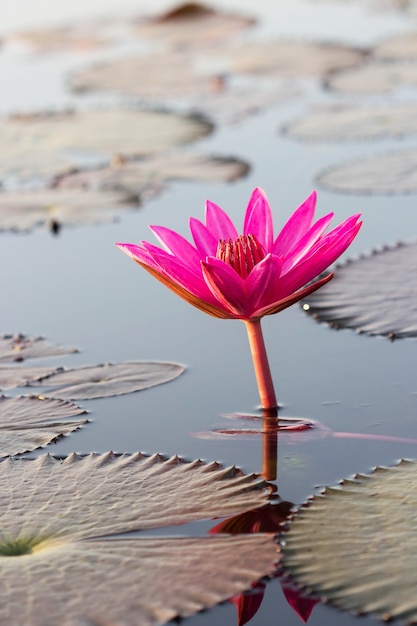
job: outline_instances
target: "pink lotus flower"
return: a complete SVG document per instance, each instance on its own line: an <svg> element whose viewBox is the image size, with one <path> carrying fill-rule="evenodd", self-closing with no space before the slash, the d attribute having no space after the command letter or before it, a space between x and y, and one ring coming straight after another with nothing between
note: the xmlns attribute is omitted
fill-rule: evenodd
<svg viewBox="0 0 417 626"><path fill-rule="evenodd" d="M317 193L312 193L291 216L278 235L274 238L272 213L265 193L257 187L252 194L247 207L241 236L226 212L214 203L207 201L205 224L194 218L189 219L194 245L176 232L161 226L150 227L163 249L143 240L140 244L116 243L119 248L169 288L194 306L215 317L227 319L240 319L246 323L253 357L256 350L258 364L257 379L260 375L269 377L263 385L270 389L267 399L261 396L262 407L274 407L273 387L259 323L263 316L279 312L313 292L332 278L332 274L308 284L325 270L347 249L360 228L359 215L354 215L329 232L325 232L333 216L332 212L313 223Z"/></svg>
<svg viewBox="0 0 417 626"><path fill-rule="evenodd" d="M190 228L194 241L194 245L176 232L161 226L149 226L164 248L143 241L138 245L127 243L115 244L124 252L176 293L198 308L215 317L254 320L280 311L301 299L329 280L328 276L303 289L305 285L314 279L338 258L351 243L359 229L358 215L354 215L326 234L324 233L333 216L332 212L312 224L316 202L315 192L294 212L278 235L274 238L272 214L266 195L257 187L253 192L246 210L242 236L226 213L214 203L207 201L205 224L194 218L190 218Z"/></svg>

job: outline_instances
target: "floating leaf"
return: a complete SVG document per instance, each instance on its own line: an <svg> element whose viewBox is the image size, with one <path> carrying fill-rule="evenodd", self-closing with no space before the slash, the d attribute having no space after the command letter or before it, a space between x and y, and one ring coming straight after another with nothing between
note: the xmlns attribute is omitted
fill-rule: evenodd
<svg viewBox="0 0 417 626"><path fill-rule="evenodd" d="M154 103L156 99L177 104L178 99L186 100L188 108L197 110L216 118L234 122L242 117L260 110L276 102L280 102L296 95L294 88L265 81L262 77L250 77L234 76L206 66L208 52L204 52L202 63L198 63L198 54L193 54L191 60L189 54L180 50L167 53L155 53L151 56L138 56L110 61L85 68L73 74L70 80L70 85L75 92L94 91L113 91L139 98L143 101ZM228 48L222 51L226 57L230 53Z"/></svg>
<svg viewBox="0 0 417 626"><path fill-rule="evenodd" d="M343 92L360 93L385 93L400 87L417 87L417 63L409 60L403 61L377 61L355 68L334 73L325 83L331 89Z"/></svg>
<svg viewBox="0 0 417 626"><path fill-rule="evenodd" d="M58 370L54 367L35 367L13 366L0 366L0 390L9 389L16 387L27 385L30 381L35 381L42 377L50 376Z"/></svg>
<svg viewBox="0 0 417 626"><path fill-rule="evenodd" d="M199 3L190 2L181 4L172 9L145 22L138 22L138 33L141 37L160 38L165 43L179 47L188 46L201 48L204 44L212 46L228 38L255 23L254 19L238 15L221 12Z"/></svg>
<svg viewBox="0 0 417 626"><path fill-rule="evenodd" d="M52 52L70 49L74 49L78 51L89 51L109 43L116 37L118 31L113 19L96 19L90 21L89 20L65 24L60 26L24 31L15 33L8 36L8 39L22 41L39 51L46 52ZM119 21L117 27L121 26Z"/></svg>
<svg viewBox="0 0 417 626"><path fill-rule="evenodd" d="M417 292L410 287L417 279L417 243L412 244L400 244L392 248L387 247L339 266L331 284L326 285L318 292L309 296L302 306L319 321L325 321L336 327L350 328L369 335L382 335L392 338L417 337Z"/></svg>
<svg viewBox="0 0 417 626"><path fill-rule="evenodd" d="M122 210L137 205L133 198L126 193L78 189L54 189L0 192L0 231L20 231L27 232L38 226L47 226L58 229L62 225L68 225L93 224L114 221L119 218Z"/></svg>
<svg viewBox="0 0 417 626"><path fill-rule="evenodd" d="M385 620L397 618L412 623L417 622L417 603L415 592L417 581L417 571L415 566L416 542L415 522L417 511L417 463L413 461L402 461L398 466L388 469L378 467L372 475L358 475L352 480L343 481L341 487L325 489L324 495L315 496L306 506L301 508L290 523L289 532L284 534L283 558L285 570L302 586L338 608L356 613L369 613Z"/></svg>
<svg viewBox="0 0 417 626"><path fill-rule="evenodd" d="M0 119L0 180L16 186L16 182L50 179L60 173L67 172L75 165L104 165L109 163L113 155L143 156L159 153L176 146L192 142L208 134L212 129L212 124L197 117L151 111L143 111L127 108L119 110L94 110L84 111L19 115Z"/></svg>
<svg viewBox="0 0 417 626"><path fill-rule="evenodd" d="M75 92L98 91L112 91L137 97L149 99L154 99L167 97L171 98L207 93L213 90L212 75L197 70L188 55L179 53L156 53L151 56L137 56L124 58L93 65L74 73L70 78L70 86Z"/></svg>
<svg viewBox="0 0 417 626"><path fill-rule="evenodd" d="M234 70L238 72L290 78L304 76L321 75L337 69L349 67L361 62L364 57L364 53L356 49L330 44L289 41L273 41L267 42L246 43L235 48L232 52Z"/></svg>
<svg viewBox="0 0 417 626"><path fill-rule="evenodd" d="M168 154L139 161L128 161L121 159L118 164L111 167L74 173L64 176L57 181L56 187L60 189L64 188L79 189L122 190L128 194L142 198L153 195L161 190L169 180L198 180L208 182L228 182L236 180L246 175L250 168L245 162L232 158L210 158L197 155L183 154Z"/></svg>
<svg viewBox="0 0 417 626"><path fill-rule="evenodd" d="M274 572L278 555L271 535L217 536L194 538L177 536L168 538L141 536L118 538L115 534L154 528L236 513L266 504L265 482L255 475L245 476L234 468L222 469L215 463L206 465L199 461L187 463L176 457L166 460L159 455L148 457L141 454L116 456L108 453L81 457L74 454L60 462L47 454L35 460L9 460L0 464L0 487L4 501L0 540L0 556L4 573L0 607L0 621L36 626L71 625L85 623L158 625L179 616L185 617L212 606L249 587L253 581Z"/></svg>
<svg viewBox="0 0 417 626"><path fill-rule="evenodd" d="M69 402L61 400L36 396L6 397L0 394L0 431L1 435L0 452L0 457L19 454L45 446L60 437L75 431L88 421L87 419L72 419L87 412L85 410Z"/></svg>
<svg viewBox="0 0 417 626"><path fill-rule="evenodd" d="M119 218L122 210L137 207L140 202L160 192L170 180L203 180L208 182L233 181L247 174L249 167L245 162L230 158L211 158L193 155L176 154L135 161L119 158L112 166L99 169L82 170L57 177L53 189L24 191L14 191L0 193L0 231L28 231L40 225L68 225L91 224L113 221Z"/></svg>
<svg viewBox="0 0 417 626"><path fill-rule="evenodd" d="M342 163L330 168L318 175L317 181L320 185L333 191L362 194L371 193L383 194L402 193L411 193L417 191L417 149L396 151L376 155L372 157L357 158L353 161Z"/></svg>
<svg viewBox="0 0 417 626"><path fill-rule="evenodd" d="M399 36L387 40L379 44L373 51L373 53L376 57L388 59L404 59L417 58L417 32L412 32L410 33L403 33Z"/></svg>
<svg viewBox="0 0 417 626"><path fill-rule="evenodd" d="M184 372L185 367L176 363L158 362L129 362L114 364L105 364L61 371L36 383L32 382L30 386L49 386L45 394L52 394L57 397L75 400L84 400L116 396L143 390L175 379Z"/></svg>
<svg viewBox="0 0 417 626"><path fill-rule="evenodd" d="M30 338L23 334L5 334L0 337L0 362L13 362L22 361L28 358L42 358L55 356L65 354L75 353L79 351L74 348L67 348L50 344L45 338L41 337Z"/></svg>
<svg viewBox="0 0 417 626"><path fill-rule="evenodd" d="M413 134L417 132L417 104L399 104L381 107L325 106L313 111L303 118L289 124L284 130L287 134L298 139L329 141L374 139L381 137L394 137Z"/></svg>

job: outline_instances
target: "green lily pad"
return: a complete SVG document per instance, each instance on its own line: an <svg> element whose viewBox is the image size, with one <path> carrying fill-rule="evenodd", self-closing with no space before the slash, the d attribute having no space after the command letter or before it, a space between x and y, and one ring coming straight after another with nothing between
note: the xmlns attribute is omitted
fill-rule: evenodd
<svg viewBox="0 0 417 626"><path fill-rule="evenodd" d="M76 353L79 351L74 348L67 348L50 344L45 338L41 337L30 338L23 334L5 334L0 337L0 363L9 362L17 362L22 361L28 358L43 358L56 356L66 354Z"/></svg>
<svg viewBox="0 0 417 626"><path fill-rule="evenodd" d="M147 457L140 453L120 456L107 453L82 457L74 454L60 462L47 454L35 460L10 460L0 463L0 488L4 498L0 539L0 559L4 574L0 604L0 621L36 626L69 625L85 623L156 625L209 608L250 587L252 582L274 572L278 556L272 535L210 536L197 538L180 536L181 532L166 538L139 535L120 537L120 533L149 529L233 514L267 503L266 483L256 475L246 476L234 468L223 469L216 462L207 465L199 461L187 463L176 457L165 459L158 455Z"/></svg>
<svg viewBox="0 0 417 626"><path fill-rule="evenodd" d="M353 66L361 62L364 58L364 53L359 50L343 46L320 43L277 40L278 41L246 43L235 47L232 51L232 66L235 71L246 74L266 75L272 77L292 78L327 74L328 72Z"/></svg>
<svg viewBox="0 0 417 626"><path fill-rule="evenodd" d="M387 247L341 265L337 266L333 281L308 297L302 304L303 308L319 321L324 321L337 328L349 328L368 335L380 335L392 338L417 337L417 292L410 287L417 279L417 243L412 244L400 244L391 248Z"/></svg>
<svg viewBox="0 0 417 626"><path fill-rule="evenodd" d="M329 168L317 176L317 181L321 186L338 192L364 194L370 193L379 194L397 194L413 193L417 192L417 149L407 149L384 153L369 157L357 158L353 161L343 162Z"/></svg>
<svg viewBox="0 0 417 626"><path fill-rule="evenodd" d="M417 463L413 461L403 461L393 469L377 468L372 475L356 475L354 479L343 481L340 487L326 489L323 495L316 495L296 513L289 526L289 531L284 534L283 557L284 568L298 584L338 608L359 614L370 614L386 621L397 618L410 623L417 622L417 602L415 594L417 575L415 564L417 549L415 528L417 513Z"/></svg>
<svg viewBox="0 0 417 626"><path fill-rule="evenodd" d="M417 62L409 60L389 61L385 61L381 60L372 62L368 64L334 73L327 79L326 84L327 87L336 91L348 93L355 93L376 94L389 92L397 88L406 87L417 87Z"/></svg>
<svg viewBox="0 0 417 626"><path fill-rule="evenodd" d="M398 104L389 106L370 107L342 106L324 106L312 111L304 117L289 124L284 130L288 135L297 139L320 141L348 141L405 136L417 133L417 104Z"/></svg>
<svg viewBox="0 0 417 626"><path fill-rule="evenodd" d="M53 395L62 399L85 400L108 397L126 394L150 388L173 380L179 376L185 371L185 367L176 363L158 362L126 362L128 363L107 364L83 367L67 370L62 370L57 373L35 382L30 383L31 387L39 386L48 388L44 395Z"/></svg>
<svg viewBox="0 0 417 626"><path fill-rule="evenodd" d="M118 110L107 109L53 113L19 115L0 119L0 179L6 187L20 183L36 181L49 182L58 174L67 172L75 166L107 165L115 155L138 157L161 153L175 146L183 145L199 139L212 131L212 125L207 121L197 117L151 111L144 111L126 108Z"/></svg>
<svg viewBox="0 0 417 626"><path fill-rule="evenodd" d="M6 397L0 394L0 457L19 454L45 446L60 437L68 434L78 429L89 421L85 418L73 419L87 411L67 401L39 396Z"/></svg>

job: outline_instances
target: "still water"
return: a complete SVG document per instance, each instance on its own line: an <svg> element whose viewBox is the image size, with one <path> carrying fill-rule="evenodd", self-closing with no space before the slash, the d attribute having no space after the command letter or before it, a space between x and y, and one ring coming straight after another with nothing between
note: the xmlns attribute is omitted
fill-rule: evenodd
<svg viewBox="0 0 417 626"><path fill-rule="evenodd" d="M0 234L1 297L0 306L1 331L45 336L54 343L79 347L81 353L44 362L69 366L133 360L177 361L186 365L186 373L176 381L135 394L83 403L92 422L49 448L52 453L103 451L132 452L137 450L236 464L246 472L262 471L261 438L257 435L215 437L213 429L236 427L226 414L257 412L257 392L244 326L238 322L213 319L184 303L120 253L113 244L117 241L153 240L147 224L162 224L187 235L189 215L202 219L207 197L223 207L240 224L252 188L262 186L269 197L277 230L314 187L314 177L322 168L348 157L376 152L376 143L305 144L280 135L279 127L308 110L309 103L334 99L312 81L298 97L248 118L238 125L218 127L213 134L187 148L195 154L237 156L251 163L249 176L233 184L174 183L138 211L126 211L117 223L62 230L57 237L42 229L28 235ZM335 331L311 319L297 305L262 322L283 417L303 417L322 422L330 431L416 437L417 398L415 341L397 341L361 336L347 330ZM417 458L417 446L409 444L335 437L315 430L311 436L283 433L278 442L278 491L282 499L299 504L323 485L337 483L341 478L382 465L391 465L402 457ZM404 14L372 13L365 5L316 2L256 2L256 9L248 2L227 0L216 5L259 15L259 33L300 36L367 45L410 26ZM318 216L334 210L334 224L361 210L364 226L344 258L355 257L381 245L416 239L417 229L416 196L377 196L341 195L319 189ZM67 54L51 60L37 60L37 75L34 60L11 53L0 61L1 112L63 105L75 100L65 90L63 71L80 65L81 61ZM37 25L115 9L115 1L63 4L38 0L36 16L31 2L16 2L4 12L3 32L22 26ZM300 624L300 620L285 601L278 581L269 584L261 608L250 624ZM356 619L319 604L310 616L310 625L354 626ZM227 604L188 620L189 625L236 624L235 606ZM417 144L413 139L378 142L378 150ZM116 2L121 11L141 10L140 2ZM155 2L155 8L168 6L166 2Z"/></svg>

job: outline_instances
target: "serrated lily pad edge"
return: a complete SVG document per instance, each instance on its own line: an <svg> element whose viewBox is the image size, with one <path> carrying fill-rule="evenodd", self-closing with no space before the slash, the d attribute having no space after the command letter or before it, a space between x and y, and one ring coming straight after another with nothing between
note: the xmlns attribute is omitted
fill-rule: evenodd
<svg viewBox="0 0 417 626"><path fill-rule="evenodd" d="M367 473L356 473L348 478L342 478L337 485L322 487L319 492L309 496L307 500L300 504L291 512L289 518L283 526L283 530L278 534L276 540L278 544L281 557L279 565L279 572L281 577L309 597L332 607L341 613L352 615L356 617L367 616L378 619L384 622L390 622L393 618L392 616L379 614L368 611L350 610L342 607L325 594L315 590L307 584L300 583L295 576L286 565L286 535L291 529L291 525L309 509L315 501L322 499L330 492L336 492L343 493L343 485L351 483L359 484L360 479L368 479L378 473L388 471L410 463L417 463L417 459L401 458L396 464L389 466L378 465ZM415 622L405 622L410 626ZM399 621L405 623L399 617Z"/></svg>

